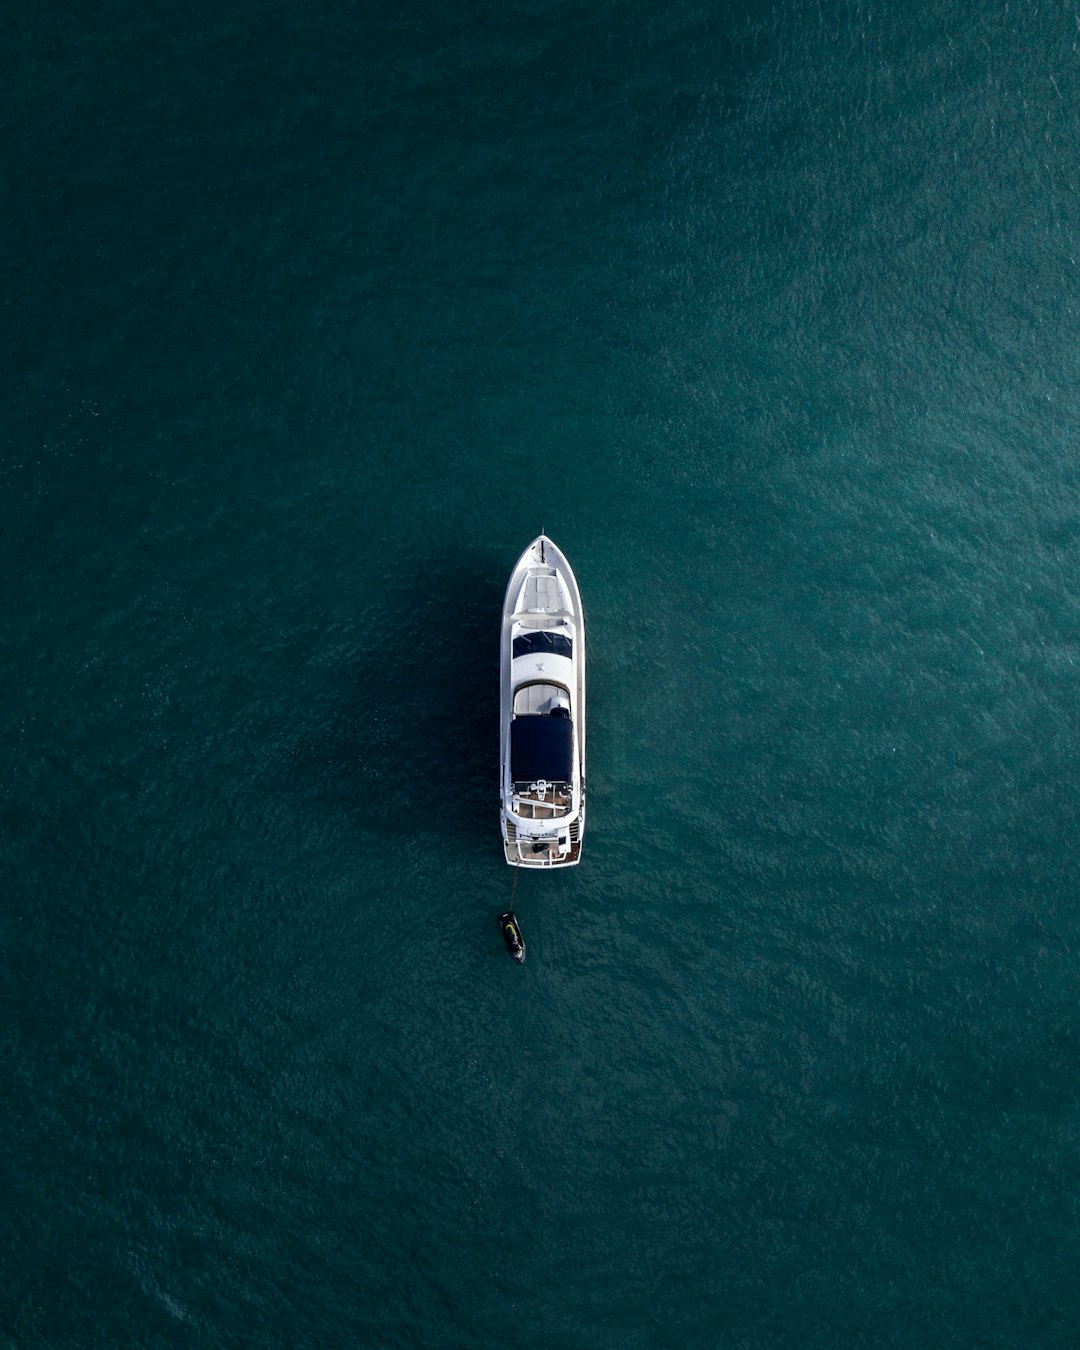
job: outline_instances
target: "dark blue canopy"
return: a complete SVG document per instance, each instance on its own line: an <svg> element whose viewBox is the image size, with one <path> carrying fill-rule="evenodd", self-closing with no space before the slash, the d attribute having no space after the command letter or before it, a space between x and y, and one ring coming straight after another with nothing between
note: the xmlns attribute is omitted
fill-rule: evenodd
<svg viewBox="0 0 1080 1350"><path fill-rule="evenodd" d="M511 747L511 781L516 782L531 782L542 779L552 782L569 782L572 778L573 722L567 717L556 717L540 715L526 715L514 719L510 725Z"/></svg>

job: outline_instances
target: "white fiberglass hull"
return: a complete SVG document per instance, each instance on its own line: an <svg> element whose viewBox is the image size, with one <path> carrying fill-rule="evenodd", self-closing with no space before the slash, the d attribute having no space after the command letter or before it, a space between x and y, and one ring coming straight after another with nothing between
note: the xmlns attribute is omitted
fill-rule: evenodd
<svg viewBox="0 0 1080 1350"><path fill-rule="evenodd" d="M505 858L510 865L538 868L574 866L579 862L585 819L585 619L576 579L563 553L543 534L522 553L512 573L505 597L502 621L500 677L500 814Z"/></svg>

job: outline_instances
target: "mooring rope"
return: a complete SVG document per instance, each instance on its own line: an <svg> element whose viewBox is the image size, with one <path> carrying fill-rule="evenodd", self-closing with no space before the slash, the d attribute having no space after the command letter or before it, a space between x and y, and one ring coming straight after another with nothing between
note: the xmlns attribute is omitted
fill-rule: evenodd
<svg viewBox="0 0 1080 1350"><path fill-rule="evenodd" d="M514 870L514 878L509 906L508 907L509 912L513 913L514 898L518 881L518 877L520 869L520 865L515 865Z"/></svg>

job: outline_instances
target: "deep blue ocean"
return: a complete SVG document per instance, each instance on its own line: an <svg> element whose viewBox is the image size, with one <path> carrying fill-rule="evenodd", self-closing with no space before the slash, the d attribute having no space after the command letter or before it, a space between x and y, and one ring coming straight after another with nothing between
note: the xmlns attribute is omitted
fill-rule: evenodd
<svg viewBox="0 0 1080 1350"><path fill-rule="evenodd" d="M2 1111L0 1115L0 1345L6 1350L323 1350L1056 1350L1080 1343L1080 268L1080 9L1072 2L502 0L498 3L62 0L9 13L0 63L0 373ZM515 559L543 528L572 560L589 620L589 816L580 868L518 879L527 964L509 961L494 918L511 899L498 825L498 638L501 597Z"/></svg>

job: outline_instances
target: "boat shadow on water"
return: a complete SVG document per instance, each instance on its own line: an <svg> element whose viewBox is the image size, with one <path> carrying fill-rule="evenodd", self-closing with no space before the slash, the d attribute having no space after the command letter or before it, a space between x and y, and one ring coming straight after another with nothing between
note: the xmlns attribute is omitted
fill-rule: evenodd
<svg viewBox="0 0 1080 1350"><path fill-rule="evenodd" d="M339 626L313 661L316 688L309 689L322 718L307 717L307 733L294 746L294 780L302 795L324 810L347 810L365 828L428 839L437 835L454 839L455 850L498 858L498 812L499 618L504 582L499 558L481 551L457 549L451 558L435 557L387 580L384 595L359 603L355 623Z"/></svg>

